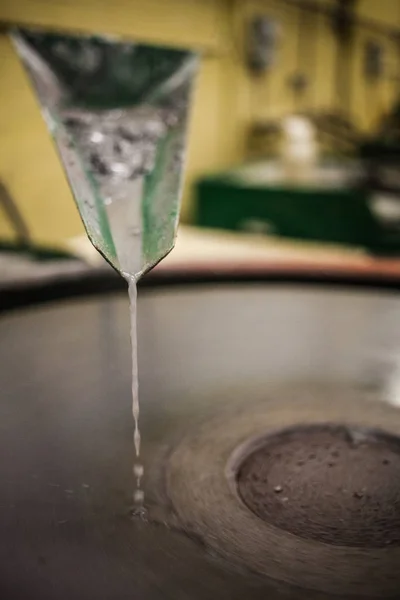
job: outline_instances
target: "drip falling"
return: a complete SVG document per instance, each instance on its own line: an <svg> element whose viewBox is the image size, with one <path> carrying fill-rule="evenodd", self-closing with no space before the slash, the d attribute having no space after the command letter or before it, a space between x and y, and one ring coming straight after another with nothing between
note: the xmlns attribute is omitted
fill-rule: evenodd
<svg viewBox="0 0 400 600"><path fill-rule="evenodd" d="M136 280L133 276L128 279L129 290L130 310L130 317L131 327L130 331L132 355L132 412L134 424L133 440L134 446L133 479L134 479L133 502L133 514L136 516L145 516L144 497L144 492L142 488L143 466L140 461L141 443L141 438L139 424L139 396L138 373L137 348L137 291Z"/></svg>

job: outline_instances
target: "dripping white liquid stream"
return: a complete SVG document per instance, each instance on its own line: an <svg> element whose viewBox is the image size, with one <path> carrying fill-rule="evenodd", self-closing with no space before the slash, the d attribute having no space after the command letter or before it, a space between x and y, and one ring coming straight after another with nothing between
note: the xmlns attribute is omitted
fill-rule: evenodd
<svg viewBox="0 0 400 600"><path fill-rule="evenodd" d="M132 412L134 424L133 443L134 441L134 462L133 466L134 488L133 496L134 506L134 510L142 513L144 509L144 493L142 489L141 484L143 473L143 466L140 462L141 440L139 424L139 396L138 373L137 350L137 293L136 280L130 277L128 281L129 288L130 310L130 331L132 355Z"/></svg>

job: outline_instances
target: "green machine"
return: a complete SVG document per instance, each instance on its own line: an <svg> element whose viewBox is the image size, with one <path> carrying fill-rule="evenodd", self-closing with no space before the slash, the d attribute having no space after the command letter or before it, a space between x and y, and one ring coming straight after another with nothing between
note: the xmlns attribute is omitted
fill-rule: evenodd
<svg viewBox="0 0 400 600"><path fill-rule="evenodd" d="M204 227L227 229L237 231L249 231L287 238L324 242L368 249L373 254L400 254L400 196L385 191L367 177L369 161L349 162L322 164L319 168L320 175L312 185L292 185L269 175L274 167L274 163L247 166L217 176L204 178L197 184L197 224Z"/></svg>
<svg viewBox="0 0 400 600"><path fill-rule="evenodd" d="M249 231L287 238L364 248L374 254L393 255L400 254L400 134L400 106L380 129L378 136L361 142L357 141L353 150L353 158L338 157L317 161L313 168L312 176L295 182L286 176L283 159L271 159L238 168L228 172L199 180L197 187L197 224L204 227L227 229L237 231Z"/></svg>

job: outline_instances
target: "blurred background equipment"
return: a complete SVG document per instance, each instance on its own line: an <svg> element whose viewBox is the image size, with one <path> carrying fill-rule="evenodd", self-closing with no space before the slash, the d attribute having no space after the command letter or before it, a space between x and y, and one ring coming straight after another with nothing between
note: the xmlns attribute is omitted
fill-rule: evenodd
<svg viewBox="0 0 400 600"><path fill-rule="evenodd" d="M27 251L31 245L30 233L26 224L20 212L16 203L12 198L4 184L0 180L0 203L3 215L8 219L9 223L15 234L17 244L18 244Z"/></svg>
<svg viewBox="0 0 400 600"><path fill-rule="evenodd" d="M276 57L278 49L279 37L279 24L275 21L267 16L263 15L255 15L249 25L248 36L248 56L247 60L249 69L256 75L262 75L276 64Z"/></svg>

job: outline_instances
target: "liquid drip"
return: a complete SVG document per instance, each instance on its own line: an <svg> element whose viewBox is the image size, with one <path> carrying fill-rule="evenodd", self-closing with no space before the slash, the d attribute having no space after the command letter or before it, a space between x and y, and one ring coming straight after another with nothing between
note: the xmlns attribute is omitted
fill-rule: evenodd
<svg viewBox="0 0 400 600"><path fill-rule="evenodd" d="M142 480L144 469L140 461L141 440L139 424L139 396L138 375L137 352L137 292L136 281L133 277L128 279L129 288L130 310L131 330L130 328L132 355L132 412L134 423L134 431L133 435L134 449L133 480L134 478L133 505L133 516L145 516L144 499L144 492L142 488Z"/></svg>

